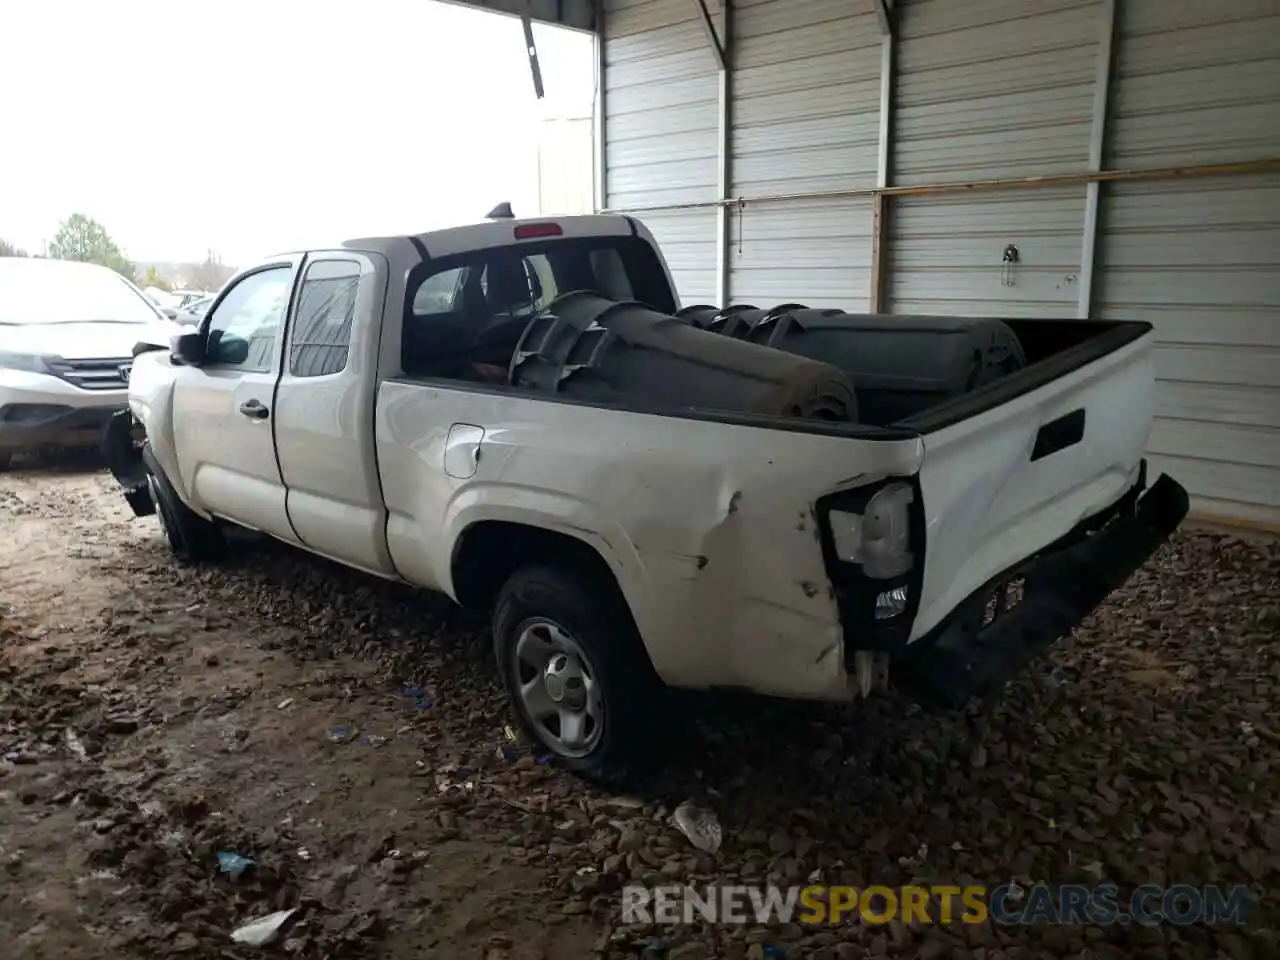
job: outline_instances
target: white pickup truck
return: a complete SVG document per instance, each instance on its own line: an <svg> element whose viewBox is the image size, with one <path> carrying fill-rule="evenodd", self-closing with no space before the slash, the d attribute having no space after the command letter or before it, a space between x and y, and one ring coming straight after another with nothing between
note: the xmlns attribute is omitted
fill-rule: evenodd
<svg viewBox="0 0 1280 960"><path fill-rule="evenodd" d="M602 781L619 781L653 756L655 697L662 687L743 689L789 699L851 700L892 683L923 700L953 704L997 692L1016 669L1078 623L1176 530L1189 508L1185 490L1165 475L1148 488L1144 458L1154 397L1151 327L1134 322L1010 321L1024 359L1014 370L890 422L860 421L830 366L700 328L682 314L665 260L644 224L622 215L498 221L410 236L365 239L274 257L240 273L221 290L198 329L166 344L138 344L129 387L129 408L107 431L106 454L136 515L158 514L172 552L184 561L216 558L226 523L250 528L368 573L443 592L464 606L491 610L495 659L521 725L572 770ZM836 399L780 410L703 387L744 364L790 370ZM670 361L661 337L681 339L685 367L668 363L648 388L605 371L605 352L634 364ZM574 326L568 349L537 324L568 322L585 301L594 320ZM860 407L890 417L875 386L857 392ZM634 322L609 303L664 317ZM140 423L146 443L129 440Z"/></svg>

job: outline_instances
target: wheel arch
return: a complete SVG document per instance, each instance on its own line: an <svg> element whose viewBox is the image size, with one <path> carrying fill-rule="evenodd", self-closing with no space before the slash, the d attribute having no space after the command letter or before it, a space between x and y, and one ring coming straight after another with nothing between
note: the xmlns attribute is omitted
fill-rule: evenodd
<svg viewBox="0 0 1280 960"><path fill-rule="evenodd" d="M450 569L453 593L459 604L466 608L482 610L490 606L504 583L519 569L538 564L568 567L615 592L618 600L631 612L621 585L609 563L596 546L585 539L566 532L521 522L496 519L480 519L469 524L458 537L453 548Z"/></svg>

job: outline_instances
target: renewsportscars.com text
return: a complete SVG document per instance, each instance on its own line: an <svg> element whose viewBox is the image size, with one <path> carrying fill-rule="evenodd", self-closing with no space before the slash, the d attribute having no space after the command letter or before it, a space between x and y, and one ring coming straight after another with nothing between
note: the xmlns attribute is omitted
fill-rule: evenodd
<svg viewBox="0 0 1280 960"><path fill-rule="evenodd" d="M649 887L628 885L622 889L622 924L757 923L839 924L857 919L876 925L897 919L905 923L978 924L990 921L1003 925L1055 924L1126 925L1242 924L1246 920L1251 898L1246 887L1142 885L1126 896L1113 884L1053 886L1041 883L1027 887L1011 884L990 888L983 886L818 886L795 887L709 886L700 889L679 885Z"/></svg>

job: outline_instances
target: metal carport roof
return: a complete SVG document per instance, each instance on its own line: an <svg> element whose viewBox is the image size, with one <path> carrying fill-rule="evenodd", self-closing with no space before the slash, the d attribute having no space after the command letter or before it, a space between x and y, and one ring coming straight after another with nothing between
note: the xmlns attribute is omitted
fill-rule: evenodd
<svg viewBox="0 0 1280 960"><path fill-rule="evenodd" d="M585 31L594 31L596 24L596 3L592 0L443 0L457 5L473 7L491 12L523 18L527 15L530 20Z"/></svg>

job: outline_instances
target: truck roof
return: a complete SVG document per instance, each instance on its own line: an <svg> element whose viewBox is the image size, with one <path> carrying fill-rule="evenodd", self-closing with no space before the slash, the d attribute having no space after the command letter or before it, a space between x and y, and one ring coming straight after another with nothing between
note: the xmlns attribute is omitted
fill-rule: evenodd
<svg viewBox="0 0 1280 960"><path fill-rule="evenodd" d="M572 215L573 216L500 219L440 229L412 235L357 238L344 241L339 245L346 249L380 252L392 259L410 252L415 258L425 250L427 256L434 258L505 245L521 240L536 240L555 236L565 238L627 236L636 235L640 228L636 221L623 215Z"/></svg>

